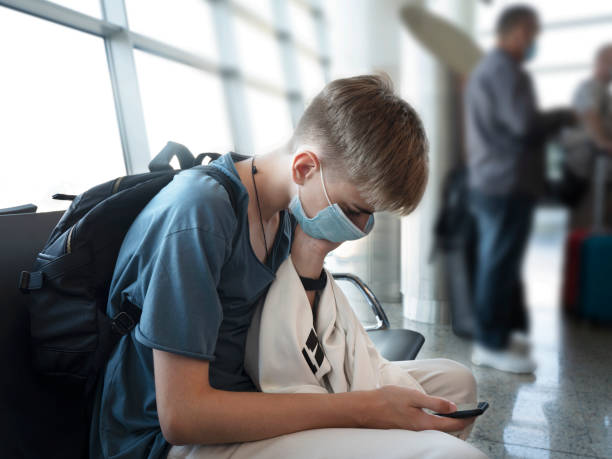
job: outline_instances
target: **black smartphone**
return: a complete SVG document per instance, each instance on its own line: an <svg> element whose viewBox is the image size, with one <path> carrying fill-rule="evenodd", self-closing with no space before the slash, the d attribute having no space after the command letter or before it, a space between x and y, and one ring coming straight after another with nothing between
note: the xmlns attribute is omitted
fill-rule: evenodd
<svg viewBox="0 0 612 459"><path fill-rule="evenodd" d="M458 405L456 412L446 414L438 413L434 413L435 415L440 416L459 419L479 416L485 412L489 406L488 402L480 402L476 405L477 404L472 404Z"/></svg>

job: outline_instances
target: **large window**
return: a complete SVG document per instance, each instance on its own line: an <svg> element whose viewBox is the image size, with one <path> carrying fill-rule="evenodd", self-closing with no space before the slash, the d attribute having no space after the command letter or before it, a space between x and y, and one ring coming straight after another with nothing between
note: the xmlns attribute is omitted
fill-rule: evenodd
<svg viewBox="0 0 612 459"><path fill-rule="evenodd" d="M211 3L200 0L182 0L178 1L158 0L125 0L127 11L129 28L135 32L140 33L185 50L212 58L216 60L217 56L217 48L215 43L213 13Z"/></svg>
<svg viewBox="0 0 612 459"><path fill-rule="evenodd" d="M317 58L303 53L298 53L298 65L300 81L303 94L307 103L315 97L325 84L324 77L321 65Z"/></svg>
<svg viewBox="0 0 612 459"><path fill-rule="evenodd" d="M101 17L101 13L100 2L99 0L51 0L52 2L60 5L86 14L92 16L99 18Z"/></svg>
<svg viewBox="0 0 612 459"><path fill-rule="evenodd" d="M275 23L274 11L273 6L273 1L269 0L233 0L232 4L247 11L252 15L255 15L261 18L266 22L271 25Z"/></svg>
<svg viewBox="0 0 612 459"><path fill-rule="evenodd" d="M546 108L570 104L574 91L580 82L591 74L594 55L601 45L612 42L612 2L603 0L560 1L556 0L528 0L520 2L531 5L538 11L542 25L542 29L538 41L537 56L526 66L533 75L541 107ZM509 0L499 0L491 4L479 2L477 10L477 37L483 48L488 49L493 45L495 40L493 29L498 16L504 8L517 2Z"/></svg>
<svg viewBox="0 0 612 459"><path fill-rule="evenodd" d="M251 22L240 17L235 20L235 28L238 46L238 58L241 65L241 70L244 75L254 77L267 82L280 88L284 88L284 77L281 66L281 56L278 41L274 34L274 30L261 23Z"/></svg>
<svg viewBox="0 0 612 459"><path fill-rule="evenodd" d="M288 138L308 99L322 89L328 68L324 19L319 0L153 0L76 0L30 1L0 0L0 60L2 67L0 118L3 134L0 138L3 162L0 208L33 202L43 211L65 208L68 203L49 199L53 193L77 194L97 184L125 174L146 171L148 160L170 140L183 143L194 152L232 150L262 154Z"/></svg>
<svg viewBox="0 0 612 459"><path fill-rule="evenodd" d="M170 140L184 144L195 153L206 151L226 152L232 145L221 80L218 75L205 72L137 50L135 54L145 120L151 154L155 155Z"/></svg>
<svg viewBox="0 0 612 459"><path fill-rule="evenodd" d="M291 125L289 108L284 99L281 97L274 95L252 88L248 88L246 92L246 100L249 111L253 135L253 154L261 154L279 145L286 140L291 133Z"/></svg>
<svg viewBox="0 0 612 459"><path fill-rule="evenodd" d="M288 0L287 4L289 15L289 25L296 40L301 44L312 50L318 50L318 41L316 33L315 24L312 19L311 11L307 2L295 0Z"/></svg>
<svg viewBox="0 0 612 459"><path fill-rule="evenodd" d="M103 40L97 37L14 11L0 7L0 59L2 67L0 81L0 123L2 133L0 137L1 165L0 208L33 202L42 210L66 209L66 201L52 201L51 196L56 193L79 194L94 184L125 174L125 170Z"/></svg>

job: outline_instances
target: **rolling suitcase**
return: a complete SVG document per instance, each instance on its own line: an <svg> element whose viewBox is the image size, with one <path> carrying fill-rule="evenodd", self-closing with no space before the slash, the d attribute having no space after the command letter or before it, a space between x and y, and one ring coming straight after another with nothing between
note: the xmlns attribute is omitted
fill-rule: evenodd
<svg viewBox="0 0 612 459"><path fill-rule="evenodd" d="M563 283L562 286L562 305L564 310L569 313L574 314L578 313L578 294L580 255L580 249L585 239L589 235L590 231L585 229L578 229L573 231L568 235L565 246L564 255Z"/></svg>
<svg viewBox="0 0 612 459"><path fill-rule="evenodd" d="M581 317L598 321L612 321L612 233L606 231L604 218L607 187L608 167L610 167L610 161L606 156L600 155L595 162L594 183L595 187L593 212L594 218L594 227L585 238L579 248L578 313Z"/></svg>
<svg viewBox="0 0 612 459"><path fill-rule="evenodd" d="M612 320L612 233L605 231L604 219L607 184L607 170L610 165L608 158L603 155L599 155L594 162L595 166L593 185L594 189L593 204L593 225L591 229L579 229L570 233L566 242L562 292L562 303L565 311L572 313L584 318L602 321Z"/></svg>
<svg viewBox="0 0 612 459"><path fill-rule="evenodd" d="M612 321L612 234L593 234L586 238L580 250L579 308L579 313L581 317L598 321Z"/></svg>

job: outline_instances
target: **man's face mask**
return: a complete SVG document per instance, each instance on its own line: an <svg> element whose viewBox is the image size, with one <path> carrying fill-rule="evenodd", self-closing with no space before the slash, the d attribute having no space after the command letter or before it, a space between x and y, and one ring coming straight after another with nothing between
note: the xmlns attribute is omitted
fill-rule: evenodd
<svg viewBox="0 0 612 459"><path fill-rule="evenodd" d="M535 58L535 57L537 53L537 43L534 39L528 47L525 52L524 59L525 61L529 61Z"/></svg>
<svg viewBox="0 0 612 459"><path fill-rule="evenodd" d="M370 233L374 225L374 216L371 214L363 230L356 226L346 215L337 203L332 204L327 193L323 177L322 167L320 167L320 175L324 193L329 205L320 211L312 218L308 218L303 209L299 195L299 190L293 198L289 206L291 212L304 232L314 238L327 240L333 242L342 242L350 240L355 240L363 237Z"/></svg>

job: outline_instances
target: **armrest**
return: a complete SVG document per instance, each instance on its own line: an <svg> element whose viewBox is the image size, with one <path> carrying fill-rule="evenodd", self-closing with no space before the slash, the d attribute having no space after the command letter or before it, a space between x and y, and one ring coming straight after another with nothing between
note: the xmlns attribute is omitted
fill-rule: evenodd
<svg viewBox="0 0 612 459"><path fill-rule="evenodd" d="M0 215L22 214L23 213L35 213L37 209L37 205L31 204L27 204L9 208L0 209Z"/></svg>
<svg viewBox="0 0 612 459"><path fill-rule="evenodd" d="M345 280L350 282L357 287L357 288L365 298L371 309L377 321L376 325L372 325L365 328L367 331L385 329L390 327L390 322L381 304L370 288L357 276L347 273L332 273L334 280Z"/></svg>

